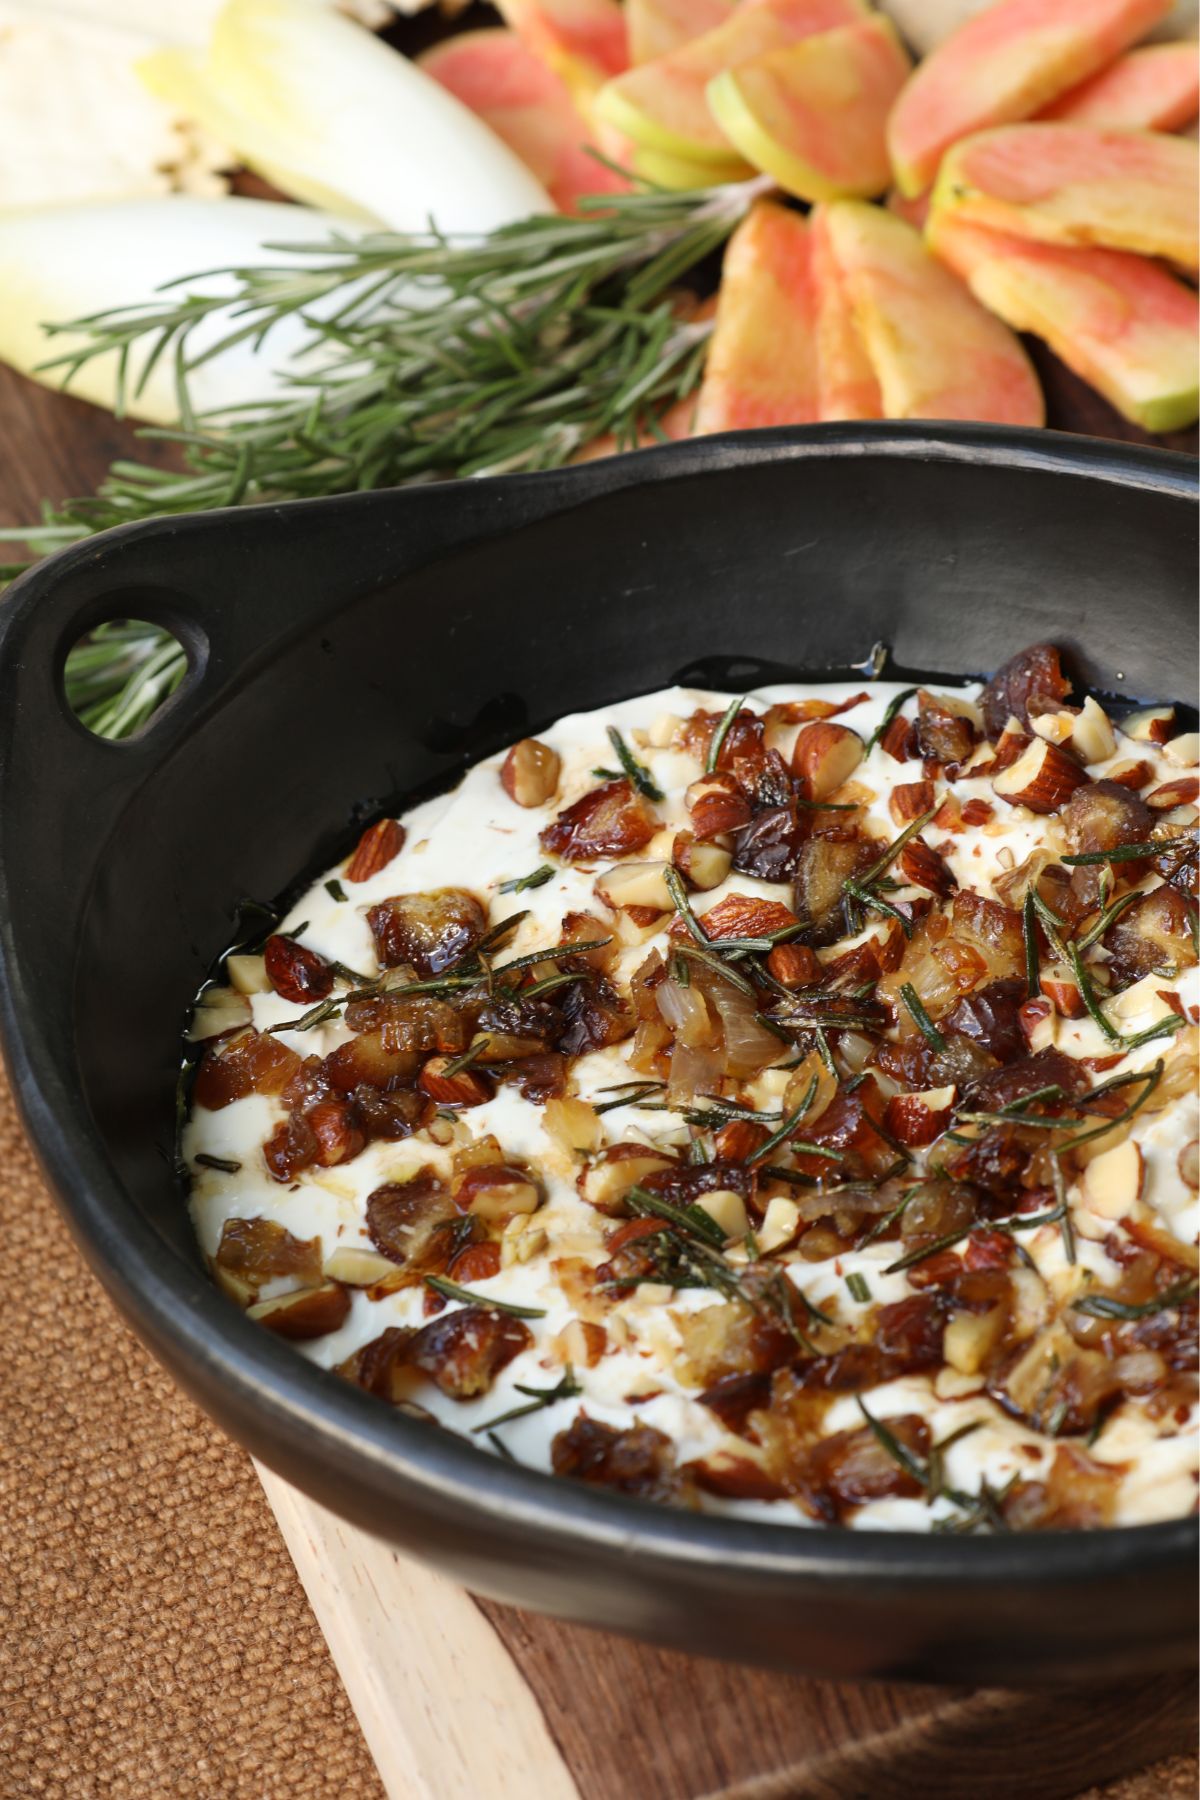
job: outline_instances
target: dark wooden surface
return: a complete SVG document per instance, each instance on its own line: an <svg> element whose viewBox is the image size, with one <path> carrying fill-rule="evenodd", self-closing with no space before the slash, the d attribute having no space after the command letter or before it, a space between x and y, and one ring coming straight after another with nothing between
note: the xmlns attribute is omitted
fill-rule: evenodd
<svg viewBox="0 0 1200 1800"><path fill-rule="evenodd" d="M1189 1676L1084 1693L1022 1694L814 1682L692 1659L478 1601L536 1694L584 1800L920 1800L1057 1800L1140 1769L1146 1772L1104 1790L1111 1800L1180 1800L1196 1788L1193 1762L1145 1765L1190 1751L1195 1743L1195 1689ZM0 522L21 523L37 518L41 499L89 492L113 458L135 451L134 429L79 401L51 394L0 368ZM1056 424L1118 436L1111 411L1050 359L1042 363ZM1193 434L1178 434L1173 447L1195 449Z"/></svg>

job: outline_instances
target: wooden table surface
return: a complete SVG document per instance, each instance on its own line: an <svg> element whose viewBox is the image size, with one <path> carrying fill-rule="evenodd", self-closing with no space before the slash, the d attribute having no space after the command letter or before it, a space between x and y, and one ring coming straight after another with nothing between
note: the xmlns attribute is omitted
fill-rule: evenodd
<svg viewBox="0 0 1200 1800"><path fill-rule="evenodd" d="M1144 1682L1091 1694L1028 1696L810 1682L696 1661L459 1596L454 1599L365 1540L357 1544L334 1522L267 1486L290 1547L344 1675L390 1794L404 1799L564 1794L595 1800L690 1800L701 1795L750 1800L888 1800L1067 1796L1167 1754L1175 1758L1104 1791L1115 1800L1161 1800L1195 1791L1195 1764L1178 1756L1194 1742L1192 1683L1186 1680ZM463 1676L457 1660L469 1641L494 1673L523 1684L553 1764L533 1773L488 1757L474 1774L469 1756L454 1772L444 1760L421 1776L398 1741L411 1722L390 1711L403 1670L388 1664L373 1686L388 1702L382 1708L368 1696L370 1608L346 1620L350 1575L368 1569L384 1643L395 1654L394 1622L403 1614L407 1639ZM82 402L51 394L0 369L0 520L12 524L36 518L41 500L89 491L112 459L134 449L133 430ZM1039 355L1053 422L1060 427L1140 439L1051 358ZM443 1687L422 1716L435 1719L436 1756L451 1756L456 1737L478 1756L480 1724L469 1692L457 1699ZM259 1743L253 1778L219 1778L216 1796L323 1791L293 1782L272 1759L292 1751ZM0 1706L33 1705L22 1672L38 1667L33 1635L0 1646ZM0 1793L60 1795L69 1800L104 1788L4 1783L4 1725L0 1719ZM103 1714L82 1708L71 1722L80 1767L86 1767L89 1742L103 1743ZM105 1472L124 1487L124 1505L135 1521L152 1487L124 1465ZM70 1617L87 1616L87 1569L66 1562ZM175 1800L184 1787L148 1774L142 1789L120 1787L144 1800ZM257 1626L241 1595L229 1595L230 1630L253 1639ZM51 1598L49 1619L37 1608L36 1640L56 1622ZM1195 452L1195 432L1177 435L1171 446ZM40 1317L50 1351L54 1320ZM346 1569L346 1581L330 1585L331 1569ZM447 1618L460 1623L446 1642Z"/></svg>

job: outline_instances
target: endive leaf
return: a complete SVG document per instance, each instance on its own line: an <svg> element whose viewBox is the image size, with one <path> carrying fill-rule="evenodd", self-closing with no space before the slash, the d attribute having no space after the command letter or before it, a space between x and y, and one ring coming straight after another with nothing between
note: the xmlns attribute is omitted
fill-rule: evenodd
<svg viewBox="0 0 1200 1800"><path fill-rule="evenodd" d="M552 210L545 191L514 154L474 116L403 56L347 19L309 0L229 0L217 18L206 54L167 48L142 59L138 68L151 90L233 146L244 160L295 198L402 231L424 231L431 218L442 232L483 233L535 212Z"/></svg>
<svg viewBox="0 0 1200 1800"><path fill-rule="evenodd" d="M179 195L96 204L0 211L0 359L50 386L62 386L65 371L37 368L85 341L82 334L46 332L46 322L78 319L116 307L155 300L156 290L199 271L276 264L284 274L298 259L262 245L326 241L336 232L358 236L356 228L320 212L283 204L239 198L212 200ZM220 409L276 395L284 384L278 373L310 336L297 313L281 317L260 349L248 338L200 365L188 380L195 411ZM140 341L128 371L126 413L156 424L178 421L173 365L168 360L155 365L140 395L135 389L152 346ZM117 397L118 360L114 351L86 362L70 385L71 392L111 409ZM220 273L196 276L161 297L165 308L174 308L184 294L233 292L235 278ZM228 319L202 323L188 342L189 357L197 355L229 329Z"/></svg>

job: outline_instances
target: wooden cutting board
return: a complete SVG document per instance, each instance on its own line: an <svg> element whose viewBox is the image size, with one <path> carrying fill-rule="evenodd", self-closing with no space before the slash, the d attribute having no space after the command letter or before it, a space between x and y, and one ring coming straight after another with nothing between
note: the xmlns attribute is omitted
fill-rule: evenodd
<svg viewBox="0 0 1200 1800"><path fill-rule="evenodd" d="M1194 1746L1196 1734L1195 1680L1190 1674L1078 1691L1015 1692L822 1682L692 1658L508 1608L479 1598L338 1519L260 1466L260 1477L391 1800L780 1800L1026 1800L1058 1800Z"/></svg>
<svg viewBox="0 0 1200 1800"><path fill-rule="evenodd" d="M816 1682L694 1659L519 1612L472 1596L328 1514L265 1471L259 1473L391 1800L800 1800L1056 1800L1195 1746L1195 1693L1191 1677L1161 1678L1081 1693L1027 1694ZM42 499L89 492L112 460L135 450L133 430L84 403L42 390L0 368L0 523L36 519ZM1039 347L1032 346L1046 390L1051 423L1060 428L1148 442ZM1111 1793L1110 1800L1183 1800L1189 1779L1170 1791L1153 1772ZM1195 431L1167 440L1173 448L1196 451Z"/></svg>

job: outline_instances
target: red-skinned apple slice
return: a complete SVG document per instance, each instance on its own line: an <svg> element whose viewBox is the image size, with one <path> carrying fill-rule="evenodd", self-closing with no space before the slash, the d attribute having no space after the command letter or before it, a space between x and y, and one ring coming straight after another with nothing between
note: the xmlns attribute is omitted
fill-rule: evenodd
<svg viewBox="0 0 1200 1800"><path fill-rule="evenodd" d="M629 60L625 14L617 0L495 0L502 18L540 59L565 81L577 98L585 99L596 92L604 82L628 68Z"/></svg>
<svg viewBox="0 0 1200 1800"><path fill-rule="evenodd" d="M1037 122L1000 127L957 144L943 161L933 196L933 208L953 213L970 223L1046 242L1082 247L1097 246L1162 257L1193 270L1198 264L1200 149L1193 141L1158 133L1114 130L1076 124Z"/></svg>
<svg viewBox="0 0 1200 1800"><path fill-rule="evenodd" d="M728 138L751 164L774 177L786 191L809 201L878 195L887 185L891 174L885 131L888 112L910 73L912 64L889 20L875 16L852 25L813 36L722 73L708 85L708 105Z"/></svg>
<svg viewBox="0 0 1200 1800"><path fill-rule="evenodd" d="M885 210L859 201L838 201L825 209L829 243L852 313L880 387L886 418L972 419L1027 425L1044 423L1044 407L1038 382L1024 351L1011 332L982 308L964 286L927 251L918 232Z"/></svg>
<svg viewBox="0 0 1200 1800"><path fill-rule="evenodd" d="M1200 110L1200 62L1195 41L1147 45L1131 51L1048 106L1039 114L1040 118L1101 126L1173 132L1190 123Z"/></svg>
<svg viewBox="0 0 1200 1800"><path fill-rule="evenodd" d="M913 198L932 182L944 152L959 139L990 126L1031 117L1062 94L1100 70L1147 33L1170 10L1171 0L1000 0L961 25L921 62L893 109L887 132L896 181L905 195Z"/></svg>
<svg viewBox="0 0 1200 1800"><path fill-rule="evenodd" d="M513 32L500 28L461 34L441 42L418 59L418 65L472 111L502 139L537 176L561 212L573 212L581 195L628 191L629 182L588 152L594 141L564 82Z"/></svg>
<svg viewBox="0 0 1200 1800"><path fill-rule="evenodd" d="M812 336L813 310L808 227L801 215L771 201L759 201L734 232L726 251L716 320L697 412L696 433L813 422L817 416L816 373Z"/></svg>
<svg viewBox="0 0 1200 1800"><path fill-rule="evenodd" d="M1200 360L1196 349L1200 315L1195 291L1154 262L1122 252L1098 249L1071 249L1039 243L967 224L954 215L935 210L926 231L929 244L970 286L977 298L1016 330L1031 332L1043 338L1061 359L1131 421L1156 434L1193 425L1200 411Z"/></svg>
<svg viewBox="0 0 1200 1800"><path fill-rule="evenodd" d="M635 67L678 50L688 43L725 23L737 4L737 0L626 0L626 16L631 64Z"/></svg>
<svg viewBox="0 0 1200 1800"><path fill-rule="evenodd" d="M667 55L633 69L609 82L596 98L597 116L645 147L694 162L727 163L736 153L710 111L705 93L709 82L725 71L820 32L825 32L862 20L867 10L863 0L752 0L738 7L724 24Z"/></svg>
<svg viewBox="0 0 1200 1800"><path fill-rule="evenodd" d="M875 373L856 325L829 243L824 206L816 207L809 219L816 359L818 417L822 421L879 419L883 416L882 398Z"/></svg>

